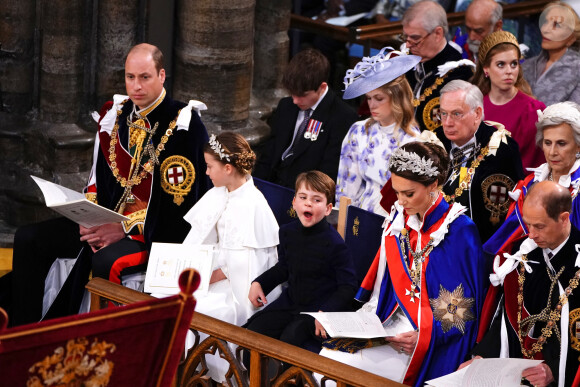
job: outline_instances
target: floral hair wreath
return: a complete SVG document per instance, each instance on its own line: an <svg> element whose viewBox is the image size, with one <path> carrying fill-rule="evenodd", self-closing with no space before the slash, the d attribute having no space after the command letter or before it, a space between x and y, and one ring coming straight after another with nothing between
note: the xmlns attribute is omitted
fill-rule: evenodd
<svg viewBox="0 0 580 387"><path fill-rule="evenodd" d="M217 139L215 134L211 134L209 141L209 144L211 148L220 158L221 161L225 158L228 162L231 162L230 158L228 153L226 153Z"/></svg>
<svg viewBox="0 0 580 387"><path fill-rule="evenodd" d="M225 147L218 141L215 134L211 134L209 141L210 148L220 157L220 160L225 160L230 163L242 169L246 173L251 172L256 156L252 150L239 153L231 153L227 152Z"/></svg>
<svg viewBox="0 0 580 387"><path fill-rule="evenodd" d="M389 165L389 171L395 168L400 171L408 170L415 173L429 177L436 177L440 174L436 166L433 165L433 160L420 157L416 152L408 152L401 148L400 148L395 151L390 160Z"/></svg>

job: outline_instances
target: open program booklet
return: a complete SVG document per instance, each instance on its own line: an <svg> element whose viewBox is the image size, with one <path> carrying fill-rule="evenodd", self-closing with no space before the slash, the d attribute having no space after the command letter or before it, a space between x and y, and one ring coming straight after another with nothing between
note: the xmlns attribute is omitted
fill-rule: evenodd
<svg viewBox="0 0 580 387"><path fill-rule="evenodd" d="M199 245L183 244L161 243L153 243L151 249L149 256L144 288L145 292L157 296L178 294L180 290L178 283L179 275L187 268L194 268L200 273L201 281L196 293L203 294L207 293L213 266L214 249L214 245Z"/></svg>
<svg viewBox="0 0 580 387"><path fill-rule="evenodd" d="M110 223L117 223L128 220L129 218L101 206L86 199L84 194L75 191L62 186L31 175L32 178L40 188L44 196L46 206L50 208L76 223L87 228L98 226Z"/></svg>
<svg viewBox="0 0 580 387"><path fill-rule="evenodd" d="M499 387L515 387L521 385L521 379L522 371L526 369L542 363L542 360L517 359L513 358L490 358L486 359L475 359L469 366L450 374L434 379L427 381L425 385L433 387L486 387L490 386Z"/></svg>
<svg viewBox="0 0 580 387"><path fill-rule="evenodd" d="M399 329L396 329L397 324L391 324L389 320L383 325L378 317L375 313L358 311L360 312L302 312L314 317L321 323L328 334L334 338L362 338L366 339L393 336L409 330L404 327L401 329L401 324L398 325Z"/></svg>

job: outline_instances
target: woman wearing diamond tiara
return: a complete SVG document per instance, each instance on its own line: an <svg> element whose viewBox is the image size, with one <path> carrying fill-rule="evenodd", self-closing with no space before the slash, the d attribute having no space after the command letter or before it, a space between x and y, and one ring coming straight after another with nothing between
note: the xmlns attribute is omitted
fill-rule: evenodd
<svg viewBox="0 0 580 387"><path fill-rule="evenodd" d="M464 215L465 207L457 203L450 206L443 198L439 188L446 180L448 160L444 149L432 143L414 142L403 145L393 153L389 163L392 185L398 199L395 203L386 222L380 249L357 295L358 300L366 302L360 310L376 313L391 334L383 339L362 342L354 339L332 339L327 342L320 354L406 384L422 386L426 381L455 371L475 343L478 319L484 296L485 265L477 229L471 219Z"/></svg>
<svg viewBox="0 0 580 387"><path fill-rule="evenodd" d="M383 48L376 56L363 58L352 70L348 70L344 79L345 87L344 99L349 99L364 95L368 102L371 114L370 118L354 123L343 140L336 189L336 202L343 196L351 197L353 205L382 215L387 215L380 205L381 196L380 191L391 175L387 167L392 153L401 145L413 140L420 132L414 118L414 109L411 103L412 91L404 75L420 61L420 56L406 55L396 51L385 52L387 48Z"/></svg>
<svg viewBox="0 0 580 387"><path fill-rule="evenodd" d="M277 263L278 224L267 202L261 192L255 187L250 173L257 157L241 134L230 132L222 132L218 136L212 135L204 148L204 157L207 164L207 174L215 186L201 198L184 217L192 227L183 244L215 244L217 252L214 256L213 270L207 295L196 294L196 311L239 326L258 310L252 305L247 296L252 280ZM225 381L225 374L229 364L216 356L210 360L213 366L209 368L208 375L219 382ZM280 294L277 288L272 300Z"/></svg>

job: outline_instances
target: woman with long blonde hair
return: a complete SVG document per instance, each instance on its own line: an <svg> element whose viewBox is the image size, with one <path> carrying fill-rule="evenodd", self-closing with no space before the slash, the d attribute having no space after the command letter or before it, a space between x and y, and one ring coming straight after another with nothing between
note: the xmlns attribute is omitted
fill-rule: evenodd
<svg viewBox="0 0 580 387"><path fill-rule="evenodd" d="M412 91L404 75L420 61L420 57L412 55L405 55L395 51L386 52L386 47L376 56L365 58L346 74L345 79L346 90L343 97L347 99L365 95L371 112L371 117L353 124L343 141L337 180L336 198L338 202L343 195L353 199L353 205L375 213L386 214L380 205L381 196L380 191L389 178L388 163L392 153L401 145L414 140L420 132L414 118L414 109L412 105Z"/></svg>

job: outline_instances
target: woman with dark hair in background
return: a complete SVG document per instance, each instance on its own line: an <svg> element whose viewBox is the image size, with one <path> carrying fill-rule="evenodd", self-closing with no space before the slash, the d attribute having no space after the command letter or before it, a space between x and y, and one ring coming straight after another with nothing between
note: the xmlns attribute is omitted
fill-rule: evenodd
<svg viewBox="0 0 580 387"><path fill-rule="evenodd" d="M485 120L497 122L505 126L519 146L523 168L537 167L545 161L542 151L535 146L535 125L538 109L544 110L545 104L531 97L531 90L523 75L520 64L521 54L517 40L514 35L506 31L496 31L487 36L481 43L478 54L479 59L472 83L479 87L484 96L484 104Z"/></svg>

